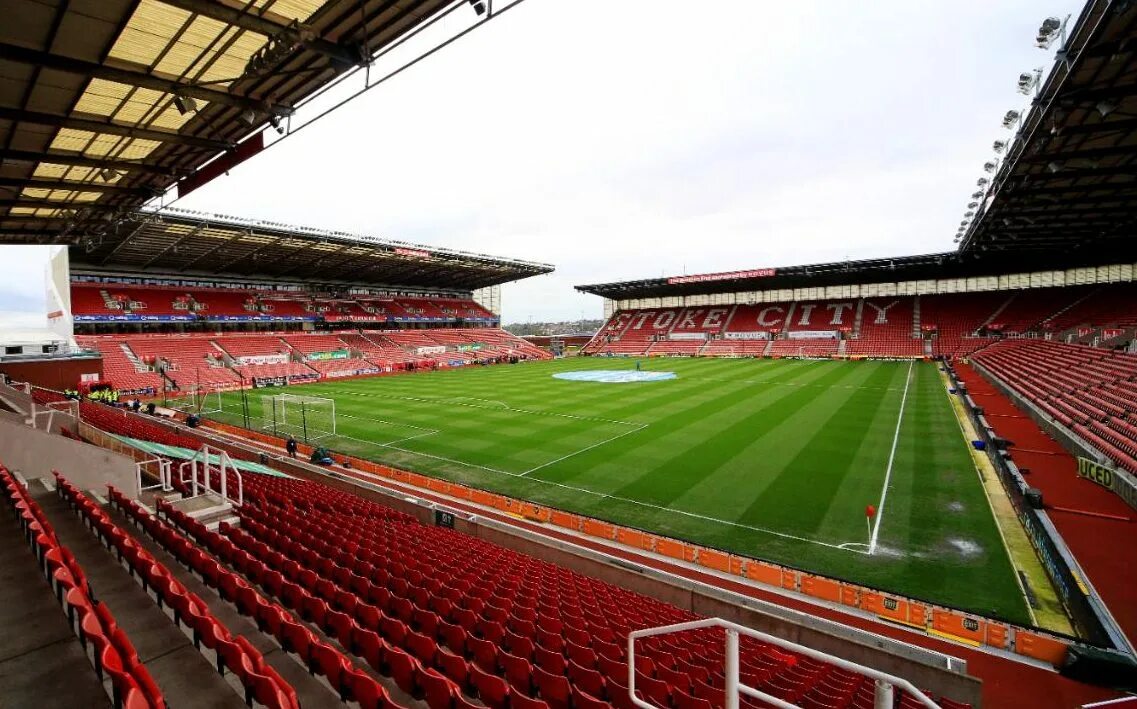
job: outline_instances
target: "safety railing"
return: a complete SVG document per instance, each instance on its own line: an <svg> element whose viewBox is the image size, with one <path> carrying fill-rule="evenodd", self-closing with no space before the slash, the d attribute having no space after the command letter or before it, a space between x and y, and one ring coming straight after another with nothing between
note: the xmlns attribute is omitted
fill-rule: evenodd
<svg viewBox="0 0 1137 709"><path fill-rule="evenodd" d="M796 705L740 682L739 661L739 636L744 635L875 680L874 708L879 709L893 709L895 702L894 690L898 687L920 704L931 709L941 709L938 705L905 679L882 672L767 634L718 618L712 618L632 631L628 637L628 691L632 702L643 709L660 709L636 696L635 640L641 638L707 628L723 628L725 632L725 709L738 709L740 693L781 709L800 709Z"/></svg>

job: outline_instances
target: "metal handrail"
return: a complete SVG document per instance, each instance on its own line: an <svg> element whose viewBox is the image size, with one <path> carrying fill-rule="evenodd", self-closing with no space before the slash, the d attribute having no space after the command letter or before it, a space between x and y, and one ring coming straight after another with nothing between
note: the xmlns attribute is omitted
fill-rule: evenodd
<svg viewBox="0 0 1137 709"><path fill-rule="evenodd" d="M635 696L635 640L639 638L713 627L723 628L726 632L725 651L725 709L738 709L740 693L782 709L799 709L798 706L749 686L741 684L739 680L739 635L744 635L868 677L875 680L874 706L880 709L893 707L893 687L899 687L928 709L942 708L905 679L867 667L719 618L710 618L632 631L628 636L628 690L631 701L642 709L659 709Z"/></svg>

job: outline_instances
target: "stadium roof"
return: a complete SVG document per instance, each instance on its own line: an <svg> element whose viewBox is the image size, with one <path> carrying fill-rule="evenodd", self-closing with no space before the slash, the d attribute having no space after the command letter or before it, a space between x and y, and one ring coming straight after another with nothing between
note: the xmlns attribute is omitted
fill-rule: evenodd
<svg viewBox="0 0 1137 709"><path fill-rule="evenodd" d="M466 0L77 0L54 2L38 0L0 0L0 213L0 243L65 243L129 212L179 181L179 193L196 186L264 148L262 131L272 122L278 123L335 78L363 64L443 10Z"/></svg>
<svg viewBox="0 0 1137 709"><path fill-rule="evenodd" d="M1102 263L1103 255L1088 253L1071 255L1059 260L1052 254L1023 254L1012 260L1006 259L1004 254L945 252L922 255L850 261L717 273L675 276L640 280L576 286L576 290L615 300L755 291L778 289L998 275L1003 273L1097 265Z"/></svg>
<svg viewBox="0 0 1137 709"><path fill-rule="evenodd" d="M209 277L286 278L371 285L421 287L472 290L551 272L552 266L347 233L172 209L159 212L141 211L115 223L106 233L68 247L72 270L80 270Z"/></svg>
<svg viewBox="0 0 1137 709"><path fill-rule="evenodd" d="M1007 252L1045 251L1067 253L1073 250L1093 250L1102 253L1136 254L1134 234L1137 230L1137 3L1112 0L1090 0L1070 30L1066 44L1059 50L1055 67L1039 90L1015 137L1006 145L1005 155L960 243L963 251L1001 250Z"/></svg>
<svg viewBox="0 0 1137 709"><path fill-rule="evenodd" d="M957 252L688 276L577 286L577 290L613 299L626 299L787 288L974 276L1113 263L1137 259L1137 2L1090 0L1069 31L1065 45L1058 51L1055 67L1038 91L1014 138L1004 146L1005 157L980 189L974 219L968 221Z"/></svg>

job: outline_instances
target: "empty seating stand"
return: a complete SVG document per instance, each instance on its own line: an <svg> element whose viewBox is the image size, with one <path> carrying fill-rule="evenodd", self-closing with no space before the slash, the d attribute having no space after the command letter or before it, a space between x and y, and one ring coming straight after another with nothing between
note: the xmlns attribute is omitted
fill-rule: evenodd
<svg viewBox="0 0 1137 709"><path fill-rule="evenodd" d="M40 507L7 469L0 465L0 485L3 495L18 518L26 541L33 551L44 575L67 616L73 632L79 637L90 656L97 674L110 680L114 706L132 709L162 709L166 706L163 695L144 666L140 664L130 640L120 628L106 606L94 598L84 572L68 549L59 542L50 523ZM51 686L39 690L50 695Z"/></svg>
<svg viewBox="0 0 1137 709"><path fill-rule="evenodd" d="M232 635L226 627L209 612L208 606L180 583L161 562L156 559L127 532L118 526L107 513L62 476L56 473L57 489L61 498L72 507L90 530L109 551L114 553L148 593L153 593L159 606L172 609L174 625L184 625L192 631L194 647L207 649L215 655L218 672L232 672L244 687L246 703L254 702L275 709L298 709L299 703L292 687L271 668L264 663L263 658L247 638Z"/></svg>
<svg viewBox="0 0 1137 709"><path fill-rule="evenodd" d="M1121 466L1131 471L1137 471L1137 356L1105 349L1033 339L1017 339L995 344L975 354L973 358L991 373Z"/></svg>

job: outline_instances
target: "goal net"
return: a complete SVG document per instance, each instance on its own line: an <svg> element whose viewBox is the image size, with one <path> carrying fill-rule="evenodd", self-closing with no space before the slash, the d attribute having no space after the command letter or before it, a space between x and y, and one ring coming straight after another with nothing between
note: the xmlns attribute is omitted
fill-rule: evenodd
<svg viewBox="0 0 1137 709"><path fill-rule="evenodd" d="M306 442L319 440L336 434L335 401L329 398L288 394L262 395L262 430L270 431L279 436L290 435Z"/></svg>
<svg viewBox="0 0 1137 709"><path fill-rule="evenodd" d="M202 414L219 413L223 411L221 391L208 391L203 387L194 386L182 392L176 397L168 399L167 405L171 408L181 411L187 414Z"/></svg>

